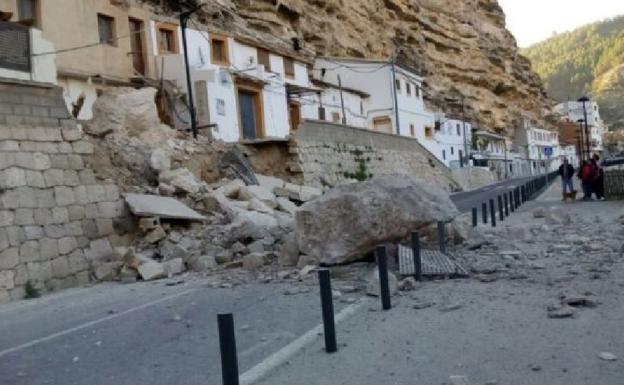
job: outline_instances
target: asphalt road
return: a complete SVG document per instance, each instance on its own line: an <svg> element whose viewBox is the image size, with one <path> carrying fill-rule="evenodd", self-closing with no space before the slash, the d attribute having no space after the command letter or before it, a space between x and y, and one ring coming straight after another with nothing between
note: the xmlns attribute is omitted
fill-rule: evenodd
<svg viewBox="0 0 624 385"><path fill-rule="evenodd" d="M487 202L491 199L497 199L498 196L506 192L508 193L517 187L530 180L534 177L523 177L525 178L520 178L508 180L466 192L462 192L451 195L451 198L461 213L470 212L474 208L478 208L480 211L482 203Z"/></svg>
<svg viewBox="0 0 624 385"><path fill-rule="evenodd" d="M66 385L134 385L139 384L162 385L180 384L189 385L219 384L221 380L216 313L223 312L234 312L240 372L246 371L320 323L320 303L316 288L307 293L287 296L283 294L288 284L255 284L229 289L207 287L205 279L192 281L176 286L166 286L164 281L126 285L113 284L70 290L38 299L0 306L0 385L39 385L43 384Z"/></svg>

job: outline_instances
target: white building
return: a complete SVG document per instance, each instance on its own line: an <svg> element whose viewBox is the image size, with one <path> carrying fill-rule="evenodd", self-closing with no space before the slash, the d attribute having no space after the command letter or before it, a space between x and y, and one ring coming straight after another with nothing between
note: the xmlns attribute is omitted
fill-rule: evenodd
<svg viewBox="0 0 624 385"><path fill-rule="evenodd" d="M313 87L319 90L304 93L299 100L301 104L302 117L305 119L327 121L338 124L344 124L361 128L368 128L369 124L367 115L369 99L370 95L362 91L355 89L338 85L338 80L332 81L327 77L325 81L313 78L312 83Z"/></svg>
<svg viewBox="0 0 624 385"><path fill-rule="evenodd" d="M460 120L452 119L441 119L435 126L435 133L432 138L427 140L424 144L437 157L451 169L456 169L462 167L463 163L466 160L465 153L470 152L472 127L470 123L465 123Z"/></svg>
<svg viewBox="0 0 624 385"><path fill-rule="evenodd" d="M562 115L571 122L578 122L585 119L585 112L587 114L587 122L590 138L590 149L592 153L601 153L604 151L603 140L603 136L606 130L605 122L601 119L599 106L596 102L590 101L585 103L585 110L584 111L582 102L574 101L569 101L555 105L555 111Z"/></svg>
<svg viewBox="0 0 624 385"><path fill-rule="evenodd" d="M434 115L425 110L422 89L423 78L419 76L413 71L405 67L397 65L393 67L388 61L353 58L325 58L316 59L314 66L313 78L335 84L340 76L343 87L359 90L369 95L366 112L368 128L376 131L416 138L425 146L427 139L432 139L434 135Z"/></svg>
<svg viewBox="0 0 624 385"><path fill-rule="evenodd" d="M297 100L299 95L289 99L289 90L307 88L309 84L307 65L302 59L283 55L269 49L235 37L194 30L187 30L188 49L197 115L199 126L210 126L214 138L230 142L277 138L286 138L291 130L291 124L296 126L301 118L301 102ZM160 56L161 69L165 79L172 81L186 93L187 86L183 55L178 54Z"/></svg>
<svg viewBox="0 0 624 385"><path fill-rule="evenodd" d="M558 168L560 164L559 133L539 128L533 126L530 121L525 121L522 129L521 129L517 138L517 143L520 151L526 153L526 159L530 162L531 174L539 174L552 171Z"/></svg>

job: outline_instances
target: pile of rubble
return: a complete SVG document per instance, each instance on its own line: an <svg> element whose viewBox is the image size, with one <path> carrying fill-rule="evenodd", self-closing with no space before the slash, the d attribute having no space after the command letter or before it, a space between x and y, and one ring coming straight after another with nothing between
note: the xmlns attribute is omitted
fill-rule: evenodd
<svg viewBox="0 0 624 385"><path fill-rule="evenodd" d="M524 222L496 228L480 228L460 252L463 265L469 267L476 277L484 282L491 282L501 278L522 279L551 286L559 283L572 281L580 277L599 279L610 272L614 264L621 260L623 251L624 233L621 229L621 224L604 221L600 216L587 216L569 212L561 207L544 208L540 207L531 212L531 219ZM621 231L614 231L615 226Z"/></svg>

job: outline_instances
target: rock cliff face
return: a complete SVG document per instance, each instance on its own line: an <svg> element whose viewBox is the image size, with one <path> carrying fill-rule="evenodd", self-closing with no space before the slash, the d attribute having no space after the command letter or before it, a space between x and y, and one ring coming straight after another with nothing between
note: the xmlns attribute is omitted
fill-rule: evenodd
<svg viewBox="0 0 624 385"><path fill-rule="evenodd" d="M306 51L322 55L390 58L395 51L399 62L415 69L426 78L427 99L431 108L440 108L457 116L461 115L460 103L453 105L452 101L464 98L469 118L483 128L510 133L523 116L540 121L550 112L550 104L539 77L533 72L529 61L519 54L515 39L505 27L505 15L496 0L202 0L207 3L203 19L205 23L231 31L243 32L251 35L262 33L273 36L273 43L287 44L296 37L302 40Z"/></svg>

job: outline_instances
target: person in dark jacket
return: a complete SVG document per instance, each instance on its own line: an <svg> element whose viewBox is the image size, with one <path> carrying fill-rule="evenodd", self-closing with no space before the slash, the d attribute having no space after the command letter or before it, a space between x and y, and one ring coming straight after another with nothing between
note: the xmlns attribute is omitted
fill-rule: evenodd
<svg viewBox="0 0 624 385"><path fill-rule="evenodd" d="M574 191L573 179L575 171L573 166L569 162L567 158L563 158L563 164L559 168L559 174L562 180L562 193L563 201L566 201L569 194L573 193Z"/></svg>
<svg viewBox="0 0 624 385"><path fill-rule="evenodd" d="M583 190L584 196L583 200L591 200L592 193L592 189L595 175L594 168L590 161L585 160L579 171L578 176L581 180L581 185Z"/></svg>
<svg viewBox="0 0 624 385"><path fill-rule="evenodd" d="M600 159L599 155L595 154L592 160L592 164L594 168L594 179L592 189L596 196L598 200L605 200L604 177L604 170L599 164Z"/></svg>

